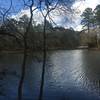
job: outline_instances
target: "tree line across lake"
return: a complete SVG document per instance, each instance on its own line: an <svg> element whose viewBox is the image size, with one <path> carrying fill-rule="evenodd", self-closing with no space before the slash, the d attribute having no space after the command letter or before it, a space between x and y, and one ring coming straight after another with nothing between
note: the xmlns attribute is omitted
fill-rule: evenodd
<svg viewBox="0 0 100 100"><path fill-rule="evenodd" d="M12 18L8 20L7 19L5 23L1 25L0 30L0 48L1 50L6 49L10 50L13 49L11 50L15 49L13 50L19 49L23 49L23 41L24 33L26 30L27 25L28 27L29 19L27 15L23 15L19 20L16 20ZM46 45L47 49L72 49L76 48L79 44L79 36L78 32L73 30L72 28L68 29L66 29L63 27L53 27L51 23L50 22L46 20ZM34 25L35 22L32 22L32 23L27 36L27 42L28 46L27 49L34 50L39 50L43 49L43 24L40 24Z"/></svg>

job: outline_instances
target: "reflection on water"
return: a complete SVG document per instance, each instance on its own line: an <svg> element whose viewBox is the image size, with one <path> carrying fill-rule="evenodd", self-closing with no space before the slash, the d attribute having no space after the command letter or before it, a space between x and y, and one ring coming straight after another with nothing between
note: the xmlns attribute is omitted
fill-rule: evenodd
<svg viewBox="0 0 100 100"><path fill-rule="evenodd" d="M97 64L98 59L100 58L98 54L99 52L95 55L97 55L95 60L92 60L94 59L94 55L93 58L90 57L90 54L86 54L90 52L86 51L80 51L76 50L74 51L63 51L55 52L50 56L50 60L49 60L52 65L52 67L48 69L48 71L47 76L51 79L48 79L47 84L50 84L51 86L51 87L49 90L51 89L55 91L57 90L55 89L59 89L59 91L64 91L62 92L66 94L64 95L66 99L67 98L69 93L71 96L69 97L71 100L80 99L78 98L82 97L81 100L86 100L90 99L93 100L98 99L94 97L95 98L91 97L94 95L98 96L98 98L99 100L99 83L98 85L99 76L97 79L97 76L95 72L94 71L91 73L92 68L99 67L99 64ZM95 63L95 65L91 64L94 63ZM50 87L50 86L47 85L47 87ZM88 61L92 61L92 63L90 62ZM92 51L91 55L93 53ZM88 96L91 95L90 97ZM51 80L51 84L50 83ZM82 92L82 96L81 94ZM72 93L73 95L71 95ZM78 96L80 97L77 97Z"/></svg>
<svg viewBox="0 0 100 100"><path fill-rule="evenodd" d="M67 51L67 50L64 50L60 51L53 51L48 53L47 61L46 66L45 80L44 95L43 100L100 100L99 93L100 93L99 89L100 79L100 60L99 62L100 56L100 52L98 51L77 50L73 50ZM5 82L4 86L5 96L0 96L6 100L12 100L10 99L15 100L15 99L17 95L17 89L20 72L20 68L22 59L22 55L21 55L7 54L9 55L1 56L0 54L0 71L7 69L6 70L7 75L4 78L4 82ZM27 65L26 77L24 85L24 99L27 100L37 100L38 95L39 91L40 81L41 69L42 63L42 59L35 59L36 57L29 56L28 58ZM11 72L14 74L9 74L9 72Z"/></svg>

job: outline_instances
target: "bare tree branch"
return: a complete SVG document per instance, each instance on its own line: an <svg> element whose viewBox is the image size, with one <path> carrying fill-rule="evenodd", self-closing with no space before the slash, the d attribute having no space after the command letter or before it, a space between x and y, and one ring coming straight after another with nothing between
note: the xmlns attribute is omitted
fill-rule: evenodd
<svg viewBox="0 0 100 100"><path fill-rule="evenodd" d="M52 23L56 26L59 26L55 23L57 22L54 22L54 21L50 15L48 15L48 17L51 22Z"/></svg>

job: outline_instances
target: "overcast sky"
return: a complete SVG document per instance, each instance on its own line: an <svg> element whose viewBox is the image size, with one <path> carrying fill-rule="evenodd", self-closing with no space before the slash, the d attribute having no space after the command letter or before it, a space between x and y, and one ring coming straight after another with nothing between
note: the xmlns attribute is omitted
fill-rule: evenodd
<svg viewBox="0 0 100 100"><path fill-rule="evenodd" d="M80 20L81 20L80 16L85 9L85 8L90 7L94 9L96 6L96 5L100 4L100 0L86 0L79 2L80 1L74 2L68 2L68 3L72 8L76 10L77 13L78 11L78 13L74 15L71 13L70 15L69 13L65 15L62 15L64 14L57 16L52 15L55 13L55 15L56 15L57 11L56 10L52 13L51 14L52 17L56 24L57 22L57 25L67 27L65 28L70 27L72 27L76 30L81 30ZM13 16L14 18L16 14L17 17L23 16L21 15L26 14L29 16L30 16L29 10L28 9L24 10L22 9L23 5L23 2L20 2L23 0L12 0L13 1L13 5L12 10L15 11L16 11L14 16ZM41 13L39 11L35 11L34 13L35 17L34 15L34 20L37 20L38 22L38 23L43 21ZM10 2L9 2L10 0L0 0L0 7L2 7L9 8ZM69 1L75 1L73 0L66 0Z"/></svg>

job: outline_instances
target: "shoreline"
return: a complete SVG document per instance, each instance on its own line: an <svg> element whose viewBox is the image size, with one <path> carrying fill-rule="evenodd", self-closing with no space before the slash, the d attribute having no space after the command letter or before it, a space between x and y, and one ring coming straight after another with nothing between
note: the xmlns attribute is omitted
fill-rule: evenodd
<svg viewBox="0 0 100 100"><path fill-rule="evenodd" d="M3 49L5 50L0 50L0 53L23 53L24 51L24 49ZM55 48L57 49L50 48L52 49L47 49L47 51L60 50L78 50L76 48L72 49L73 48L68 49L70 48L67 49L63 48ZM37 52L42 52L44 50L40 49L41 50L37 49L38 50L34 49L36 50L28 49L27 50L28 53L36 52L39 51Z"/></svg>
<svg viewBox="0 0 100 100"><path fill-rule="evenodd" d="M74 49L48 49L47 51L60 50L87 50L100 51L100 48L76 48ZM0 53L6 53L10 54L17 53L15 54L20 53L22 54L24 51L24 49L18 49L14 50L8 49L10 50L1 50ZM42 52L42 50L35 50L33 51L28 49L27 51L28 55L29 53L38 52Z"/></svg>

